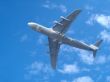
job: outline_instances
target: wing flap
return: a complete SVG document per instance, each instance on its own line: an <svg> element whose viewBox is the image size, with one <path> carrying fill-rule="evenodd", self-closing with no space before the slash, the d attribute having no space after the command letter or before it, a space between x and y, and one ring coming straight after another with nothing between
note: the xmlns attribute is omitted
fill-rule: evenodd
<svg viewBox="0 0 110 82"><path fill-rule="evenodd" d="M76 10L69 15L65 18L61 16L62 20L54 25L53 28L53 30L57 31L61 33L65 33L69 27L70 24L74 21L77 16L81 11L80 9L78 10Z"/></svg>

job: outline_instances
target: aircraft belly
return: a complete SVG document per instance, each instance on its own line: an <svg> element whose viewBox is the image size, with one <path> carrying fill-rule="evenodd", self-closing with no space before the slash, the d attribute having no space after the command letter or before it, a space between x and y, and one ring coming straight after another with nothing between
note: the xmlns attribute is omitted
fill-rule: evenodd
<svg viewBox="0 0 110 82"><path fill-rule="evenodd" d="M38 30L41 34L42 33L46 35L51 38L57 38L57 33L54 31L48 28L41 28Z"/></svg>
<svg viewBox="0 0 110 82"><path fill-rule="evenodd" d="M61 42L63 37L64 37L64 35L56 32L52 32L48 34L48 37L53 38L51 39L56 40L60 42Z"/></svg>
<svg viewBox="0 0 110 82"><path fill-rule="evenodd" d="M84 43L71 38L65 37L62 39L62 43L67 44L74 47L86 50L88 50L92 51L93 49L86 44Z"/></svg>

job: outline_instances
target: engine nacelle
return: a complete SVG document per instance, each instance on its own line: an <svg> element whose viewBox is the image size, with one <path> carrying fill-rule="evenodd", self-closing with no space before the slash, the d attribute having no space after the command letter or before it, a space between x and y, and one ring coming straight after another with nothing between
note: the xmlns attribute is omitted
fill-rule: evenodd
<svg viewBox="0 0 110 82"><path fill-rule="evenodd" d="M54 21L54 23L62 26L64 24L59 23L58 21Z"/></svg>
<svg viewBox="0 0 110 82"><path fill-rule="evenodd" d="M60 16L60 18L66 20L66 21L70 21L70 20L62 16Z"/></svg>

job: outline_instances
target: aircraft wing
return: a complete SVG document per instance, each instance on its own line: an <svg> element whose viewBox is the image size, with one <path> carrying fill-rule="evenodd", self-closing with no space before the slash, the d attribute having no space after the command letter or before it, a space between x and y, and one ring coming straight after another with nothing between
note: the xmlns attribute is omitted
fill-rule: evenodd
<svg viewBox="0 0 110 82"><path fill-rule="evenodd" d="M48 38L49 44L50 54L51 64L54 70L56 67L57 58L60 46L59 42L55 40L56 41L52 40L54 39Z"/></svg>
<svg viewBox="0 0 110 82"><path fill-rule="evenodd" d="M66 17L66 18L61 16L61 21L59 22L56 21L56 23L53 27L53 30L57 31L61 33L65 33L69 27L70 24L74 21L77 16L81 11L82 10L75 10L75 11L71 13L71 14Z"/></svg>

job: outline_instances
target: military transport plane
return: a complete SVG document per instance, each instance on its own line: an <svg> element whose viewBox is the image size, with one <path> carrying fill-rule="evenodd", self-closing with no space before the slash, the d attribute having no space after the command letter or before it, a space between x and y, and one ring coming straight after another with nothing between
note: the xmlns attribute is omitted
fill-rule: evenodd
<svg viewBox="0 0 110 82"><path fill-rule="evenodd" d="M66 17L61 16L61 20L59 22L55 21L55 26L54 24L53 28L46 28L46 27L39 24L33 22L29 22L28 25L29 26L34 30L39 32L48 36L49 45L50 53L51 64L53 69L57 68L56 67L57 58L60 47L61 44L65 44L78 48L90 51L94 52L93 53L94 58L96 55L96 53L99 48L99 46L102 41L102 40L97 41L95 44L88 45L82 42L71 38L64 35L66 34L63 33L67 32L68 29L70 25L75 19L77 16L81 11L79 8L78 10L76 10Z"/></svg>

